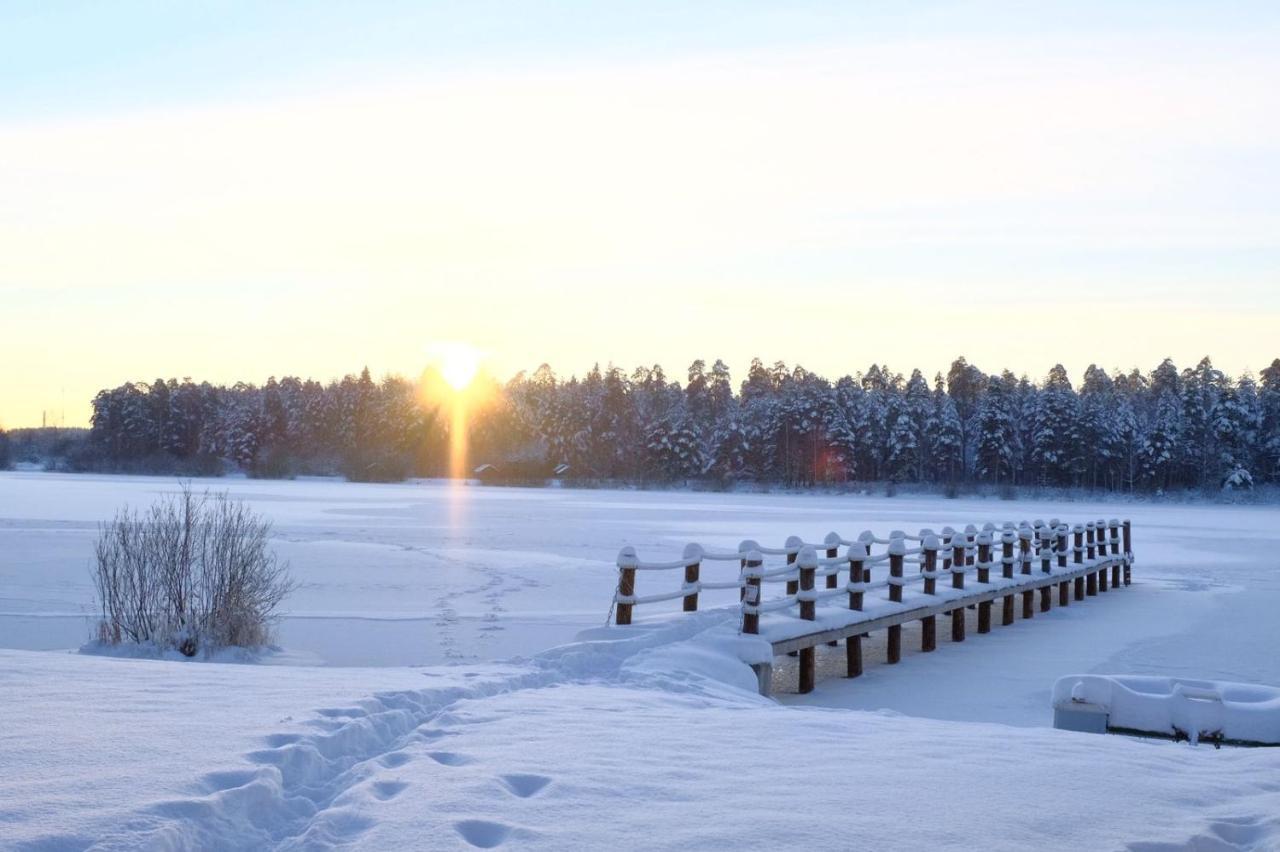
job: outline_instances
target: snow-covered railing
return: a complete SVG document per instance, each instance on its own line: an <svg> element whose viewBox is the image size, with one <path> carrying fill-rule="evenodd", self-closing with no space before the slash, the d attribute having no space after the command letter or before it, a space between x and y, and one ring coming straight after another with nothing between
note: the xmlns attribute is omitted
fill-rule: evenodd
<svg viewBox="0 0 1280 852"><path fill-rule="evenodd" d="M733 551L712 551L695 543L685 546L681 559L663 562L641 561L633 547L623 548L618 557L619 581L615 599L617 625L631 624L634 607L682 598L684 611L697 611L702 590L739 588L742 633L765 636L778 652L800 651L801 692L812 688L814 645L847 638L849 677L861 674L861 632L849 633L850 626L871 624L888 628L888 663L900 659L902 624L909 619L894 614L920 611L923 651L936 649L936 615L950 615L952 641L965 640L965 607L977 606L978 633L989 633L993 600L1002 598L1002 624L1013 624L1016 596L1022 596L1022 618L1033 617L1035 593L1040 592L1040 611L1051 609L1053 586L1058 586L1060 606L1069 604L1073 582L1076 601L1130 582L1132 555L1130 521L1100 520L1069 526L1056 519L955 528L923 529L913 536L897 529L882 539L869 530L850 540L833 531L816 543L792 536L780 547L769 548L747 539ZM684 583L677 589L644 595L635 593L638 573L682 570ZM703 579L703 562L738 562L738 575L712 581ZM785 583L784 594L767 597L765 587ZM951 576L950 588L939 589L938 579ZM976 572L976 586L966 587L966 575ZM906 571L907 558L913 559L917 571ZM807 641L820 633L821 641Z"/></svg>

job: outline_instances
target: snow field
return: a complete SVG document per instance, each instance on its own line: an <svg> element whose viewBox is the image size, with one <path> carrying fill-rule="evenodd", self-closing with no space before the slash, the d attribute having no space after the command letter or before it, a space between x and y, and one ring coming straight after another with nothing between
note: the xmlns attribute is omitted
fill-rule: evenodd
<svg viewBox="0 0 1280 852"><path fill-rule="evenodd" d="M1280 848L1280 760L1274 751L1214 749L1052 731L1050 689L1063 674L1110 673L1280 684L1280 656L1271 653L1280 589L1280 539L1274 508L952 500L918 497L539 490L228 480L207 483L248 500L275 521L278 546L304 584L282 627L283 661L329 662L330 666L196 664L16 650L0 651L0 763L20 770L0 772L0 847L52 849L109 848L575 848L776 847L1251 849ZM639 623L623 632L601 626L617 581L614 557L628 543L648 560L676 559L688 542L729 549L746 537L768 545L823 535L1053 517L1130 517L1134 525L1134 585L978 635L923 655L909 625L900 666L880 665L869 642L864 677L821 679L814 694L773 703L754 695L755 677L744 663L761 649L737 635L736 591L705 592L704 612L682 617L679 600L638 609ZM0 474L0 646L75 648L83 639L83 609L90 606L87 560L95 523L126 501L136 506L175 486L161 479ZM386 668L335 668L352 660Z"/></svg>

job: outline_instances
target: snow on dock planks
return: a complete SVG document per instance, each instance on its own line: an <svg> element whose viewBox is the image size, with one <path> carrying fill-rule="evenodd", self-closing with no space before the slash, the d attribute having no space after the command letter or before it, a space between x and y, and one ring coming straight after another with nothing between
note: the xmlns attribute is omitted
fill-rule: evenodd
<svg viewBox="0 0 1280 852"><path fill-rule="evenodd" d="M945 526L938 534L927 528L912 536L898 530L881 539L868 530L852 540L830 532L821 543L808 543L793 535L781 548L768 548L748 539L733 551L712 551L694 543L686 546L680 559L667 562L642 562L633 547L624 547L618 557L619 580L614 599L617 625L631 625L634 607L682 598L684 612L696 611L702 591L738 589L742 633L759 636L770 643L774 654L799 655L799 692L811 692L815 683L815 647L845 641L847 677L862 674L862 639L874 630L887 630L887 662L900 662L903 624L921 621L921 651L935 651L937 616L950 617L952 642L965 641L967 608L977 608L977 633L990 632L994 601L1001 600L1001 624L1015 622L1015 600L1021 596L1023 619L1034 617L1037 591L1041 613L1051 609L1056 587L1059 607L1130 583L1133 559L1130 521L1100 520L1070 526L1055 520L970 526L960 531ZM682 570L685 580L679 589L642 596L636 595L636 572ZM703 562L737 561L738 578L719 581L702 580ZM762 693L768 695L772 663L755 664ZM766 599L765 584L785 583L783 595ZM871 576L875 567L887 568L887 575L876 581ZM907 558L914 557L919 570L907 574ZM950 574L951 586L939 585L938 578ZM966 574L976 573L976 583L966 586ZM826 578L819 590L817 577Z"/></svg>

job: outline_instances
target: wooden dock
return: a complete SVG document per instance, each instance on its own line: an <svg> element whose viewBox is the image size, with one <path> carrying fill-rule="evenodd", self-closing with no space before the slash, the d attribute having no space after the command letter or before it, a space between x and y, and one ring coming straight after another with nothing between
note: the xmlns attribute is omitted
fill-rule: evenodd
<svg viewBox="0 0 1280 852"><path fill-rule="evenodd" d="M966 640L965 609L977 608L977 633L990 632L995 601L1000 601L1000 624L1013 624L1020 599L1023 618L1060 606L1130 584L1133 559L1130 521L1100 520L1069 527L1055 519L1049 522L988 524L959 531L945 527L938 535L927 529L914 536L897 531L882 539L867 531L850 541L833 532L816 544L792 537L779 549L744 540L737 551L713 552L691 543L680 560L659 563L639 561L634 548L624 548L618 558L619 582L615 600L617 625L631 624L634 606L682 598L684 611L696 611L701 590L739 588L742 634L758 635L771 644L774 655L799 655L799 692L811 692L815 682L815 650L818 645L845 643L847 677L862 674L862 639L873 631L887 630L887 661L892 665L901 659L902 625L920 620L922 651L935 651L937 619L949 617L952 642ZM684 582L679 590L640 597L635 594L636 572L684 570ZM738 561L738 578L714 582L701 579L704 561ZM762 694L769 694L772 675L771 662L754 665ZM785 584L783 595L765 597L767 584ZM877 582L871 575L877 566L886 574ZM914 570L907 571L907 559L914 559Z"/></svg>

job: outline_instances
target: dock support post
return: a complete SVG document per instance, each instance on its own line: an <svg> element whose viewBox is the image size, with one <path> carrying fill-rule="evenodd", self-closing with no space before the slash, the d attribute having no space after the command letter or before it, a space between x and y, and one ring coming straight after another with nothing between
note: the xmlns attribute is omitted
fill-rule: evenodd
<svg viewBox="0 0 1280 852"><path fill-rule="evenodd" d="M862 588L866 581L862 558L857 558L868 554L865 545L856 543L850 546L849 553L850 576L849 609L857 611L862 611L864 594ZM860 676L863 672L862 657L862 634L846 637L846 676L852 678Z"/></svg>
<svg viewBox="0 0 1280 852"><path fill-rule="evenodd" d="M1006 529L1002 534L1002 576L1006 579L1012 579L1014 575L1013 569L1014 557L1014 544L1017 538L1015 533L1010 529ZM1011 592L1002 598L1002 625L1007 626L1013 624L1015 619L1014 596Z"/></svg>
<svg viewBox="0 0 1280 852"><path fill-rule="evenodd" d="M1113 558L1111 578L1111 588L1118 588L1122 581L1122 562L1120 558L1120 520L1112 518L1108 523L1110 538L1111 549L1110 553Z"/></svg>
<svg viewBox="0 0 1280 852"><path fill-rule="evenodd" d="M828 560L835 560L838 555L838 548L841 537L833 531L826 536L824 540L827 546L825 554ZM828 590L838 588L838 571L832 570L826 577L826 587ZM838 640L833 640L827 643L830 647L838 647L839 643Z"/></svg>
<svg viewBox="0 0 1280 852"><path fill-rule="evenodd" d="M817 560L815 549L805 545L798 554L799 578L798 598L800 618L807 621L814 621L816 617L816 601L814 597ZM816 649L812 645L799 650L799 674L798 693L807 694L814 689L816 678Z"/></svg>
<svg viewBox="0 0 1280 852"><path fill-rule="evenodd" d="M743 609L742 630L743 634L758 634L759 616L758 606L761 601L761 576L762 557L759 551L751 550L746 555L744 573L746 577L746 584L742 604Z"/></svg>
<svg viewBox="0 0 1280 852"><path fill-rule="evenodd" d="M985 584L990 584L990 567L992 552L992 535L990 531L985 529L978 537L978 583ZM977 630L979 634L989 633L991 629L991 601L983 601L978 604L978 619Z"/></svg>
<svg viewBox="0 0 1280 852"><path fill-rule="evenodd" d="M1059 524L1056 528L1057 540L1056 544L1057 556L1057 566L1064 570L1067 566L1068 533L1065 525ZM1068 606L1071 598L1069 581L1063 580L1059 585L1059 606Z"/></svg>
<svg viewBox="0 0 1280 852"><path fill-rule="evenodd" d="M923 587L925 595L936 595L936 580L937 558L939 543L938 539L932 535L927 535L922 542L922 548L924 559L924 572ZM922 652L933 652L936 648L936 616L932 615L922 618L921 648Z"/></svg>
<svg viewBox="0 0 1280 852"><path fill-rule="evenodd" d="M1094 522L1089 522L1085 525L1086 537L1086 561L1091 564L1096 561L1095 528ZM1086 595L1095 597L1098 593L1097 571L1091 569L1086 576Z"/></svg>
<svg viewBox="0 0 1280 852"><path fill-rule="evenodd" d="M1032 556L1031 552L1033 532L1030 527L1024 525L1018 532L1019 538L1021 561L1021 574L1028 575L1032 573L1031 568ZM1022 619L1031 619L1034 615L1034 590L1025 590L1022 594Z"/></svg>
<svg viewBox="0 0 1280 852"><path fill-rule="evenodd" d="M900 538L895 538L890 541L889 550L890 575L888 588L890 601L901 603L903 595L902 586L904 575L903 567L904 563L905 541ZM901 653L901 638L902 630L901 625L895 625L888 628L887 659L888 664L895 664L900 661Z"/></svg>
<svg viewBox="0 0 1280 852"><path fill-rule="evenodd" d="M1131 536L1131 522L1127 519L1122 523L1123 533L1124 561L1124 574L1123 581L1125 586L1130 585L1131 581L1132 545Z"/></svg>
<svg viewBox="0 0 1280 852"><path fill-rule="evenodd" d="M620 552L617 558L617 564L620 573L618 588L618 597L623 598L633 598L635 593L635 574L638 564L638 558L633 546L625 546ZM622 626L631 624L633 603L618 601L616 608L615 625Z"/></svg>
<svg viewBox="0 0 1280 852"><path fill-rule="evenodd" d="M1042 526L1039 531L1039 554L1041 562L1041 572L1046 575L1051 574L1053 557L1052 552L1053 535L1051 529L1047 526ZM1040 612L1050 611L1052 604L1052 586L1041 586L1040 593Z"/></svg>
<svg viewBox="0 0 1280 852"><path fill-rule="evenodd" d="M968 564L966 554L968 542L968 533L956 533L952 540L953 556L952 579L952 587L956 589L963 589L965 570ZM961 642L965 640L965 608L962 604L951 611L951 638L953 642Z"/></svg>
<svg viewBox="0 0 1280 852"><path fill-rule="evenodd" d="M683 611L688 612L698 611L698 592L695 585L699 582L702 547L696 543L685 546L684 555L686 562L684 577L686 587L692 586L696 589L690 594L685 596L683 600Z"/></svg>

